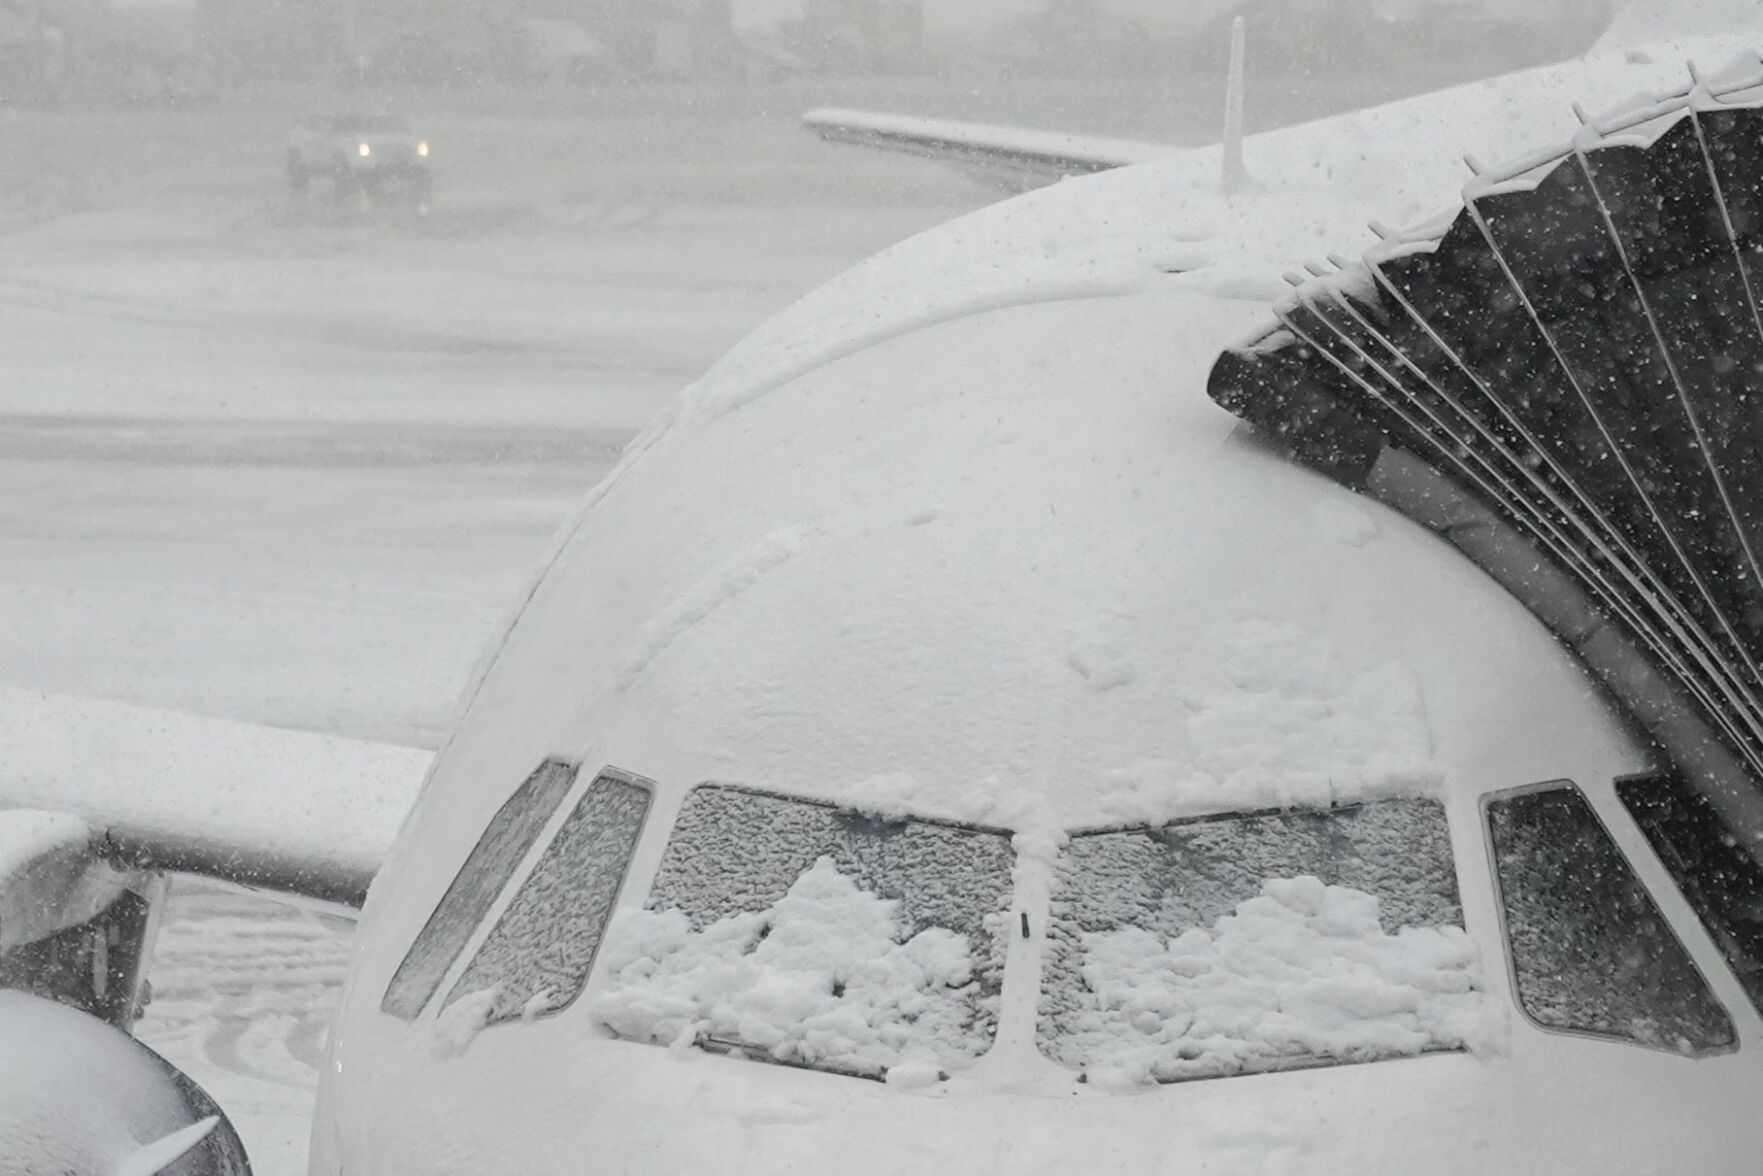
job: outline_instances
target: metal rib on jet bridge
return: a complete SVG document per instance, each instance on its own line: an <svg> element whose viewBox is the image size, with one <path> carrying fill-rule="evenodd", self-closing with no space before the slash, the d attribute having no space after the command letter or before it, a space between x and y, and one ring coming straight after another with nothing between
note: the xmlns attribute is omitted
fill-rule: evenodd
<svg viewBox="0 0 1763 1176"><path fill-rule="evenodd" d="M1510 589L1562 637L1714 799L1752 811L1748 828L1763 827L1763 450L1763 77L1751 62L1745 75L1715 86L1699 80L1650 104L1587 122L1573 144L1475 177L1453 219L1383 241L1358 265L1301 286L1274 310L1280 326L1217 359L1208 384L1213 399L1337 481L1386 501L1444 535Z"/></svg>

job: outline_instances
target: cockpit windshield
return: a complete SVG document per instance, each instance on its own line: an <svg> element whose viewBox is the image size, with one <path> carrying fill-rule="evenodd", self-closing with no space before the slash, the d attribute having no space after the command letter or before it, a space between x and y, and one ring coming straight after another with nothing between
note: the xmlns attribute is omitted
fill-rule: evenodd
<svg viewBox="0 0 1763 1176"><path fill-rule="evenodd" d="M1073 836L1064 857L1054 897L1038 1035L1043 1053L1086 1074L1129 1082L1169 1081L1336 1062L1360 1061L1462 1047L1478 1016L1474 951L1462 923L1446 821L1440 805L1424 800L1400 800L1326 810L1237 816Z"/></svg>
<svg viewBox="0 0 1763 1176"><path fill-rule="evenodd" d="M606 947L607 984L592 1003L595 1019L620 1037L665 1044L682 1041L760 1059L868 1077L934 1076L968 1063L989 1048L996 1027L1013 859L1008 833L918 819L884 820L829 805L729 786L703 784L687 796L645 907L615 919Z"/></svg>

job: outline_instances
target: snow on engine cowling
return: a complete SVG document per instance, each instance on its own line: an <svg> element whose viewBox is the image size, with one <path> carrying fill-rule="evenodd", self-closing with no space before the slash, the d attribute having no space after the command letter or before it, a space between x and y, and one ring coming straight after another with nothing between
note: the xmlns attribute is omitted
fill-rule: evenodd
<svg viewBox="0 0 1763 1176"><path fill-rule="evenodd" d="M145 999L144 965L151 951L154 905L164 897L160 875L116 868L108 859L106 843L71 815L16 811L0 812L0 1138L8 1143L0 1162L0 1176L34 1176L41 1171L96 1176L249 1176L251 1169L243 1146L227 1117L201 1087L148 1047L128 1036Z"/></svg>

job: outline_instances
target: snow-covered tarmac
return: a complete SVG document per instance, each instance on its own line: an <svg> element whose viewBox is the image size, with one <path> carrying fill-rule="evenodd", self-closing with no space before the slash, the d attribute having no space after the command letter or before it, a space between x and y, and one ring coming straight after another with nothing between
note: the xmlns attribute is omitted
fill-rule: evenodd
<svg viewBox="0 0 1763 1176"><path fill-rule="evenodd" d="M652 89L638 93L442 96L402 102L434 143L438 193L428 220L335 207L322 190L296 203L280 187L283 133L312 95L259 94L207 111L0 113L0 684L103 697L253 721L433 747L483 643L518 596L563 512L608 468L635 427L742 335L808 288L885 245L990 200L993 194L936 166L820 145L795 124L809 104L900 105L872 86L860 94ZM302 1173L315 1063L346 960L350 925L203 884L175 890L151 973L155 997L139 1033L205 1085L235 1117L261 1176ZM1090 105L1065 125L1153 136L1147 109L1171 98L1150 92ZM1205 139L1216 116L1209 86L1196 86L1169 134ZM1036 120L1034 109L995 112L972 100L952 115Z"/></svg>

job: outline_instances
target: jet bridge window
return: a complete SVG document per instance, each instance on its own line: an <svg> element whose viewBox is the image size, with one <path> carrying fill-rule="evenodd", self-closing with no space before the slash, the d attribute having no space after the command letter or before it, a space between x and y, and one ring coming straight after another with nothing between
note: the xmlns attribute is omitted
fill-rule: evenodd
<svg viewBox="0 0 1763 1176"><path fill-rule="evenodd" d="M594 1018L621 1038L665 1044L687 1041L714 1051L863 1077L932 1080L986 1052L995 1032L1012 886L1009 833L920 819L881 819L822 803L710 783L689 793L667 846L645 909L622 913L607 943L605 988L593 1001Z"/></svg>
<svg viewBox="0 0 1763 1176"><path fill-rule="evenodd" d="M578 765L556 759L546 759L496 812L396 971L381 1001L383 1012L411 1021L419 1015L511 876L530 849L575 780Z"/></svg>
<svg viewBox="0 0 1763 1176"><path fill-rule="evenodd" d="M1272 812L1190 820L1163 826L1075 834L1063 856L1053 898L1038 1031L1040 1050L1053 1059L1109 1085L1161 1082L1399 1056L1462 1047L1482 1015L1473 946L1463 929L1447 824L1440 804L1408 799L1313 811Z"/></svg>
<svg viewBox="0 0 1763 1176"><path fill-rule="evenodd" d="M1729 1047L1736 1039L1728 1016L1579 790L1565 783L1491 799L1486 810L1517 995L1523 1010L1542 1027L1618 1039L1685 1054Z"/></svg>
<svg viewBox="0 0 1763 1176"><path fill-rule="evenodd" d="M470 995L487 994L486 1024L555 1012L573 1002L586 982L648 813L652 794L651 783L607 768L595 779L507 906L446 999L448 1007Z"/></svg>

